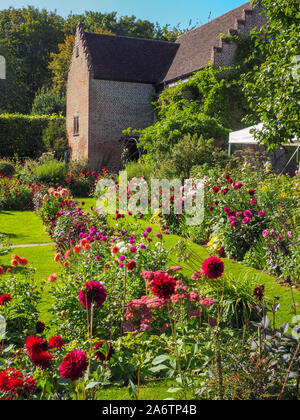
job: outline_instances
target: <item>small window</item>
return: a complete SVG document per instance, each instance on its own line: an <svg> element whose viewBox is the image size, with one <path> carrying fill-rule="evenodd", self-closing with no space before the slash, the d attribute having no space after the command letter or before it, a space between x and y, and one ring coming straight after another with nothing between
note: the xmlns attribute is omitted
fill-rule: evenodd
<svg viewBox="0 0 300 420"><path fill-rule="evenodd" d="M76 49L76 57L79 57L79 47L77 44Z"/></svg>
<svg viewBox="0 0 300 420"><path fill-rule="evenodd" d="M74 130L73 132L74 136L78 136L79 134L79 118L80 117L76 116L74 118Z"/></svg>

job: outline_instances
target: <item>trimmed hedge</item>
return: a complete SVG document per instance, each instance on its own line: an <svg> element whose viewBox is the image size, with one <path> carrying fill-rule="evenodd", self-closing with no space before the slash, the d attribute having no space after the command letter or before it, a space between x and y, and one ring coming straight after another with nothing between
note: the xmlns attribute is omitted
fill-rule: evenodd
<svg viewBox="0 0 300 420"><path fill-rule="evenodd" d="M46 149L43 139L43 133L48 127L50 122L57 122L59 126L64 117L55 115L51 116L34 116L19 114L0 114L0 156L10 158L16 156L20 158L24 157L35 158L40 156Z"/></svg>

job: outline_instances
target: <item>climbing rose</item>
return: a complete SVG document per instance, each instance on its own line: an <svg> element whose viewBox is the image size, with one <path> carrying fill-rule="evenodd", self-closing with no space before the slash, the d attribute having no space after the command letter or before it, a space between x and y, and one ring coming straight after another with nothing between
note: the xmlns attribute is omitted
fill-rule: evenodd
<svg viewBox="0 0 300 420"><path fill-rule="evenodd" d="M79 291L79 295L78 298L81 304L86 308L90 309L92 303L95 303L97 308L98 308L103 304L106 299L107 291L106 293L104 286L100 283L95 281L91 281L84 284L82 289Z"/></svg>
<svg viewBox="0 0 300 420"><path fill-rule="evenodd" d="M150 283L151 284L154 295L164 300L167 300L175 293L176 281L166 273L162 272L163 271L159 271L157 272L156 272L153 279Z"/></svg>
<svg viewBox="0 0 300 420"><path fill-rule="evenodd" d="M84 373L88 366L87 355L83 351L79 350L74 350L65 356L59 368L61 376L65 379L69 379L75 381L82 377Z"/></svg>
<svg viewBox="0 0 300 420"><path fill-rule="evenodd" d="M207 277L211 279L214 279L219 277L223 274L224 270L224 263L219 258L215 257L210 257L204 261L202 266L203 274Z"/></svg>
<svg viewBox="0 0 300 420"><path fill-rule="evenodd" d="M1 265L0 267L0 275L3 275L4 273L4 269Z"/></svg>

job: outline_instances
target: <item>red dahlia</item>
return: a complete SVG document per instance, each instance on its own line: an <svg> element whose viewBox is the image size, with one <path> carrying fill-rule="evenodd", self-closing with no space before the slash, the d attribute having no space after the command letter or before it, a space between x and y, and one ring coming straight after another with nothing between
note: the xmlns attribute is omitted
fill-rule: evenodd
<svg viewBox="0 0 300 420"><path fill-rule="evenodd" d="M54 359L53 355L45 351L42 351L42 352L35 354L31 359L34 365L41 368L42 369L48 369L51 365Z"/></svg>
<svg viewBox="0 0 300 420"><path fill-rule="evenodd" d="M34 365L39 367L42 369L48 369L51 365L54 358L51 354L46 351L48 347L47 341L37 337L33 336L29 336L26 340L25 345L26 350L31 360Z"/></svg>
<svg viewBox="0 0 300 420"><path fill-rule="evenodd" d="M11 368L0 371L0 392L7 394L7 399L11 399L26 398L35 391L36 385L36 381L32 379L32 377L25 378L21 372Z"/></svg>
<svg viewBox="0 0 300 420"><path fill-rule="evenodd" d="M108 343L107 351L97 351L102 348L106 341L104 340L97 342L94 348L95 351L95 355L97 360L105 361L109 361L112 356L114 353L111 343Z"/></svg>
<svg viewBox="0 0 300 420"><path fill-rule="evenodd" d="M175 293L176 281L171 277L170 277L168 273L165 273L161 271L157 271L159 272L156 272L153 279L150 283L151 287L152 285L152 290L155 296L159 297L160 299L167 300Z"/></svg>
<svg viewBox="0 0 300 420"><path fill-rule="evenodd" d="M82 377L84 373L88 366L87 355L83 351L79 350L74 350L65 356L59 368L61 376L65 379L69 379L75 381Z"/></svg>
<svg viewBox="0 0 300 420"><path fill-rule="evenodd" d="M132 270L135 268L136 268L136 262L134 261L130 261L129 263L128 261L127 268L127 269L131 271Z"/></svg>
<svg viewBox="0 0 300 420"><path fill-rule="evenodd" d="M54 348L61 349L64 345L64 340L59 336L54 336L49 339L49 347Z"/></svg>
<svg viewBox="0 0 300 420"><path fill-rule="evenodd" d="M224 264L219 258L215 257L210 257L204 261L202 266L203 274L207 277L211 279L214 279L219 277L223 274L224 270Z"/></svg>
<svg viewBox="0 0 300 420"><path fill-rule="evenodd" d="M48 346L48 345L47 341L35 336L30 336L26 339L25 343L25 347L29 356L32 357L43 351L47 350Z"/></svg>
<svg viewBox="0 0 300 420"><path fill-rule="evenodd" d="M95 303L97 308L101 306L104 302L106 299L107 292L105 290L104 286L100 283L95 281L91 281L84 284L83 288L79 291L79 295L78 297L81 304L86 308L90 309L93 302L94 303Z"/></svg>
<svg viewBox="0 0 300 420"><path fill-rule="evenodd" d="M3 306L10 302L12 300L12 296L9 294L2 294L0 297L0 306Z"/></svg>

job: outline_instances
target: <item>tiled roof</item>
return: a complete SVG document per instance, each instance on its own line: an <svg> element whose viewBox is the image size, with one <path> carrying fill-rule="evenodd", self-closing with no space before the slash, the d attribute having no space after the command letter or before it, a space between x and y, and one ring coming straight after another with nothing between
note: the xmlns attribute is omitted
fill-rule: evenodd
<svg viewBox="0 0 300 420"><path fill-rule="evenodd" d="M179 37L175 43L153 40L110 35L88 33L84 32L81 24L80 30L89 59L89 64L94 78L108 80L159 84L165 82L169 82L190 74L206 66L212 57L213 49L220 45L219 34L229 35L229 31L236 28L238 19L244 19L245 15L244 10L252 10L251 2L247 2L241 6Z"/></svg>
<svg viewBox="0 0 300 420"><path fill-rule="evenodd" d="M175 43L144 39L119 36L85 33L85 41L89 57L94 78L108 80L147 83L155 84L164 79L177 52L179 45Z"/></svg>

